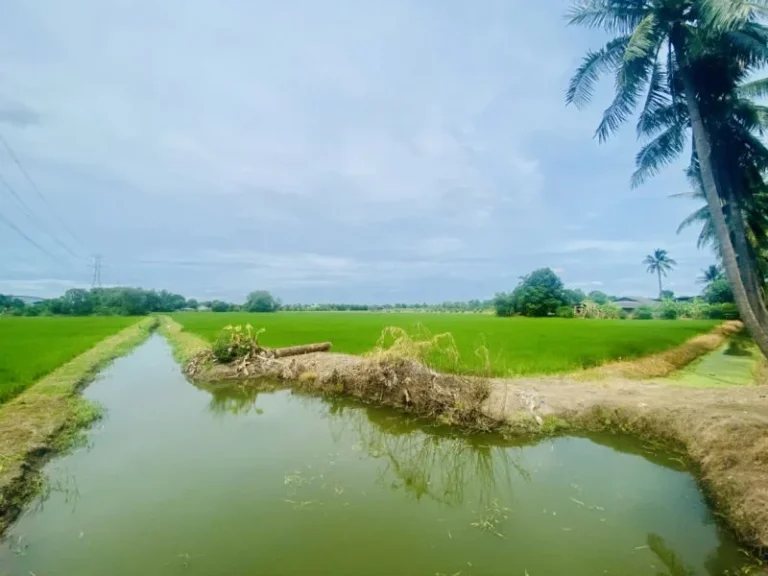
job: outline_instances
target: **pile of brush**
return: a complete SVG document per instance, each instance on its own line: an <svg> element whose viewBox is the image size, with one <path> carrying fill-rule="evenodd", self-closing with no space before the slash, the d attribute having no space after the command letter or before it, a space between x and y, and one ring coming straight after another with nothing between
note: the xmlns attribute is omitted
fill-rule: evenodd
<svg viewBox="0 0 768 576"><path fill-rule="evenodd" d="M261 364L283 358L318 352L324 352L330 350L331 342L326 342L277 348L267 348L262 346L259 341L259 335L265 331L261 329L256 331L249 325L226 326L219 334L212 348L202 352L188 362L186 368L186 373L190 376L194 376L203 366L207 366L213 363L234 365L238 375L250 376L249 364Z"/></svg>

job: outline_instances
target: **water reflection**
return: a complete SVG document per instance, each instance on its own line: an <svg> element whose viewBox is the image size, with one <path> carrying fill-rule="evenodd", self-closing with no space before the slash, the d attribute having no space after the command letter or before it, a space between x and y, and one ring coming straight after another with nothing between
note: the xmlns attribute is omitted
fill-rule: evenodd
<svg viewBox="0 0 768 576"><path fill-rule="evenodd" d="M667 570L657 573L658 576L695 576L695 570L685 565L676 552L666 543L662 537L654 533L647 535L647 545L650 549L662 563ZM722 572L717 573L722 575Z"/></svg>
<svg viewBox="0 0 768 576"><path fill-rule="evenodd" d="M396 490L403 490L419 500L425 497L449 505L461 504L468 498L467 489L472 486L471 500L487 506L501 494L510 494L514 473L528 481L530 475L523 465L520 448L492 444L494 437L458 434L443 427L430 426L417 419L407 418L388 410L371 407L362 408L340 399L326 400L329 427L336 440L358 445L371 457L384 460L386 464L380 470L380 482Z"/></svg>
<svg viewBox="0 0 768 576"><path fill-rule="evenodd" d="M527 489L522 486L531 482L531 472L540 473L536 460L529 457L526 465L526 448L538 443L514 441L493 434L467 435L383 408L367 406L348 399L307 397L291 393L290 402L300 405L305 418L312 420L316 415L321 427L327 425L333 443L355 460L360 453L377 462L376 483L386 489L406 494L416 501L427 500L453 507L469 505L473 515L471 524L501 535L517 523L540 522L529 515L517 515L504 527L494 520L496 511L506 522L506 507ZM716 529L719 546L707 550L708 558L695 560L690 548L674 549L669 540L673 533L648 532L644 545L635 548L638 554L647 554L654 573L660 576L686 576L697 574L721 575L740 562L731 538L720 526ZM215 415L259 415L263 413L258 401L262 390L253 386L228 386L207 389L210 394L208 408ZM640 456L646 461L680 472L687 471L686 463L662 447L637 442L625 437L605 436L590 437L589 440L619 453ZM713 515L704 507L702 526L713 523ZM583 452L582 456L592 458L598 453ZM337 472L342 479L349 469ZM262 406L273 406L267 398ZM558 458L563 458L564 452L559 452ZM553 500L561 496L553 493Z"/></svg>
<svg viewBox="0 0 768 576"><path fill-rule="evenodd" d="M208 406L210 412L220 417L228 414L241 415L253 413L259 415L263 413L262 409L256 405L260 390L254 386L228 386L212 387L206 388L211 396Z"/></svg>

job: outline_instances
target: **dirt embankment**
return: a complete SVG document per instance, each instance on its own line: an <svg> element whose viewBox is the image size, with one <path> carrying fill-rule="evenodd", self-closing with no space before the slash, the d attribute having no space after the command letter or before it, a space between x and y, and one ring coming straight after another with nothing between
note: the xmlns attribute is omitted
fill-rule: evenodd
<svg viewBox="0 0 768 576"><path fill-rule="evenodd" d="M347 394L366 401L392 406L475 429L502 429L521 434L549 434L564 430L613 430L669 442L683 449L699 469L700 480L717 507L743 541L764 554L768 551L768 387L759 386L723 389L691 389L627 378L625 374L637 375L623 363L604 368L596 380L584 380L585 372L575 376L510 379L487 379L440 374L410 360L379 356L359 357L340 354L315 353L288 359L257 359L225 365L212 365L192 359L185 368L189 377L202 381L246 381L262 378L282 380L300 388L320 393ZM690 360L719 347L735 325L711 335L699 336L680 348L691 351ZM666 353L644 361L654 376L661 370L669 373L670 356Z"/></svg>

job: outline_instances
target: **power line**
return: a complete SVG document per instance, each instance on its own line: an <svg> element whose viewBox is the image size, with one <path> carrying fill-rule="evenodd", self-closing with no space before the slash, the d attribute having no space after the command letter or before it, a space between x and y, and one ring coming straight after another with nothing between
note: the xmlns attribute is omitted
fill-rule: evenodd
<svg viewBox="0 0 768 576"><path fill-rule="evenodd" d="M38 196L46 205L59 223L78 245L82 246L82 244L77 237L71 230L64 221L56 212L23 166L21 162L5 138L0 133L0 141L7 151L13 161Z"/></svg>
<svg viewBox="0 0 768 576"><path fill-rule="evenodd" d="M38 227L74 258L79 259L79 257L62 241L53 233L46 229L45 225L41 218L37 216L29 206L16 191L0 173L0 183L7 189L22 208L22 210L25 215L30 221L35 223Z"/></svg>
<svg viewBox="0 0 768 576"><path fill-rule="evenodd" d="M11 221L4 216L4 215L0 213L0 222L4 223L8 227L16 232L29 243L37 248L48 256L55 260L57 259L48 251L30 237L22 230Z"/></svg>

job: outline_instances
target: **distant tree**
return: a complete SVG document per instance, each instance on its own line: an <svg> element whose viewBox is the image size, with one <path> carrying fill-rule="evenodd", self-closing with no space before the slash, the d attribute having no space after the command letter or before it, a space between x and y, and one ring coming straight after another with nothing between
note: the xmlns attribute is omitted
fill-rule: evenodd
<svg viewBox="0 0 768 576"><path fill-rule="evenodd" d="M93 313L94 305L93 299L89 291L82 289L71 289L66 291L62 298L62 305L67 309L69 314L79 316L85 316Z"/></svg>
<svg viewBox="0 0 768 576"><path fill-rule="evenodd" d="M497 316L504 317L515 315L515 308L513 295L510 293L498 293L493 300L493 305Z"/></svg>
<svg viewBox="0 0 768 576"><path fill-rule="evenodd" d="M245 309L250 312L274 312L278 310L280 306L279 301L272 296L269 292L261 290L250 292L244 306Z"/></svg>
<svg viewBox="0 0 768 576"><path fill-rule="evenodd" d="M674 299L675 295L674 291L666 289L661 291L660 296L662 300Z"/></svg>
<svg viewBox="0 0 768 576"><path fill-rule="evenodd" d="M596 303L596 304L603 305L609 302L610 298L607 294L601 291L597 290L593 290L587 295L588 299Z"/></svg>
<svg viewBox="0 0 768 576"><path fill-rule="evenodd" d="M193 309L198 309L199 305L196 299L189 299L186 301L186 305L185 307Z"/></svg>
<svg viewBox="0 0 768 576"><path fill-rule="evenodd" d="M718 277L706 286L703 293L703 297L706 302L710 304L717 304L734 303L734 296L730 284L725 276Z"/></svg>
<svg viewBox="0 0 768 576"><path fill-rule="evenodd" d="M723 273L722 268L718 265L711 265L703 270L702 268L702 273L699 277L697 281L702 284L709 285L714 281L722 277Z"/></svg>
<svg viewBox="0 0 768 576"><path fill-rule="evenodd" d="M563 293L566 305L572 308L580 304L585 301L587 297L581 289L564 289Z"/></svg>
<svg viewBox="0 0 768 576"><path fill-rule="evenodd" d="M647 272L657 274L658 278L659 292L660 298L663 290L662 283L662 275L666 277L669 272L677 265L676 261L669 257L668 252L662 249L657 249L651 254L646 256L643 262L647 267Z"/></svg>
<svg viewBox="0 0 768 576"><path fill-rule="evenodd" d="M218 300L215 300L210 303L210 309L214 312L226 312L231 311L232 305L226 302Z"/></svg>
<svg viewBox="0 0 768 576"><path fill-rule="evenodd" d="M566 295L561 279L549 268L541 268L522 278L520 282L511 295L511 304L515 313L526 316L540 317L555 314L558 308L567 304Z"/></svg>

